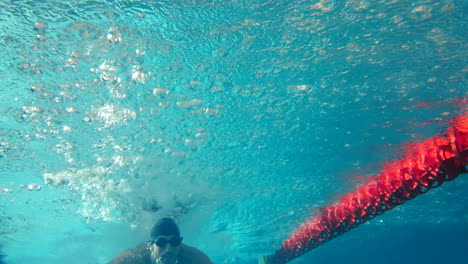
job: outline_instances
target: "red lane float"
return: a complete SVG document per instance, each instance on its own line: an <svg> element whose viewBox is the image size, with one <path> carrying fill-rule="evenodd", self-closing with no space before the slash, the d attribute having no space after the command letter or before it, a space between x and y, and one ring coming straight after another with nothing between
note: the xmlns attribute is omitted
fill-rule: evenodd
<svg viewBox="0 0 468 264"><path fill-rule="evenodd" d="M339 235L395 207L448 181L455 179L459 174L468 172L466 166L468 162L468 115L451 120L450 125L445 134L432 137L422 142L407 144L402 158L386 163L378 176L356 188L354 192L348 193L340 200L336 204L320 208L319 212L297 228L290 237L283 242L281 248L271 255L262 257L260 263L277 264L282 264L290 261L321 245Z"/></svg>

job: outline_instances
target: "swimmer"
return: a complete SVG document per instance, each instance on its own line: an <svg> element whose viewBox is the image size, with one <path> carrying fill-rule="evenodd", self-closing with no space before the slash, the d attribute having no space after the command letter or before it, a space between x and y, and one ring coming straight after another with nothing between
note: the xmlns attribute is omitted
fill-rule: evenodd
<svg viewBox="0 0 468 264"><path fill-rule="evenodd" d="M182 243L182 238L177 224L170 218L162 218L153 226L151 233L151 240L132 249L123 252L107 264L213 264L209 258L202 252L197 249Z"/></svg>

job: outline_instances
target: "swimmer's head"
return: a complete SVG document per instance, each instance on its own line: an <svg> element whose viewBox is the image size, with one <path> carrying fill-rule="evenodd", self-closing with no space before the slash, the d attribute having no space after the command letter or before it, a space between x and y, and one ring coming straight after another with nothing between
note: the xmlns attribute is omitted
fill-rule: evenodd
<svg viewBox="0 0 468 264"><path fill-rule="evenodd" d="M170 218L161 218L153 227L151 231L151 238L154 239L160 236L174 236L178 237L180 236L180 232L178 227L174 220Z"/></svg>
<svg viewBox="0 0 468 264"><path fill-rule="evenodd" d="M151 233L151 239L149 242L149 247L151 254L151 258L153 263L160 264L177 264L181 243L183 238L179 236L181 235L178 227L176 223L170 218L161 218L153 227Z"/></svg>

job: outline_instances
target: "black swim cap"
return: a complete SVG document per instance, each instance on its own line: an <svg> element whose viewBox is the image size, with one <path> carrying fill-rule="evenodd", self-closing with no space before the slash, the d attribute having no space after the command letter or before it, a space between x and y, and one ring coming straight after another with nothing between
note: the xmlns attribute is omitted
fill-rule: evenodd
<svg viewBox="0 0 468 264"><path fill-rule="evenodd" d="M173 236L180 237L180 232L178 227L174 220L170 218L161 218L153 227L151 231L151 236L152 238L156 238L160 236Z"/></svg>

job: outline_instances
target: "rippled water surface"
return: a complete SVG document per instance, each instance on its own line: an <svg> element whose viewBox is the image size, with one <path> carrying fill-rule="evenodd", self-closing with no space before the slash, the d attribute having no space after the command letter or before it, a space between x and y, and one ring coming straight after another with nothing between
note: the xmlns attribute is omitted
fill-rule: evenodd
<svg viewBox="0 0 468 264"><path fill-rule="evenodd" d="M404 142L413 142L443 131L447 120L467 112L466 1L456 0L332 1L228 0L92 1L40 1L0 0L0 253L6 254L5 263L105 263L119 252L148 238L148 230L158 217L169 215L177 219L186 241L207 253L215 263L251 263L259 255L273 252L296 225L379 169L382 163L398 156ZM431 264L467 249L468 215L466 210L468 181L464 176L359 228L294 262L362 263L362 258L377 259L384 263L381 252L401 252L400 264L422 260ZM451 254L415 257L408 248L420 252L442 241L452 241Z"/></svg>

